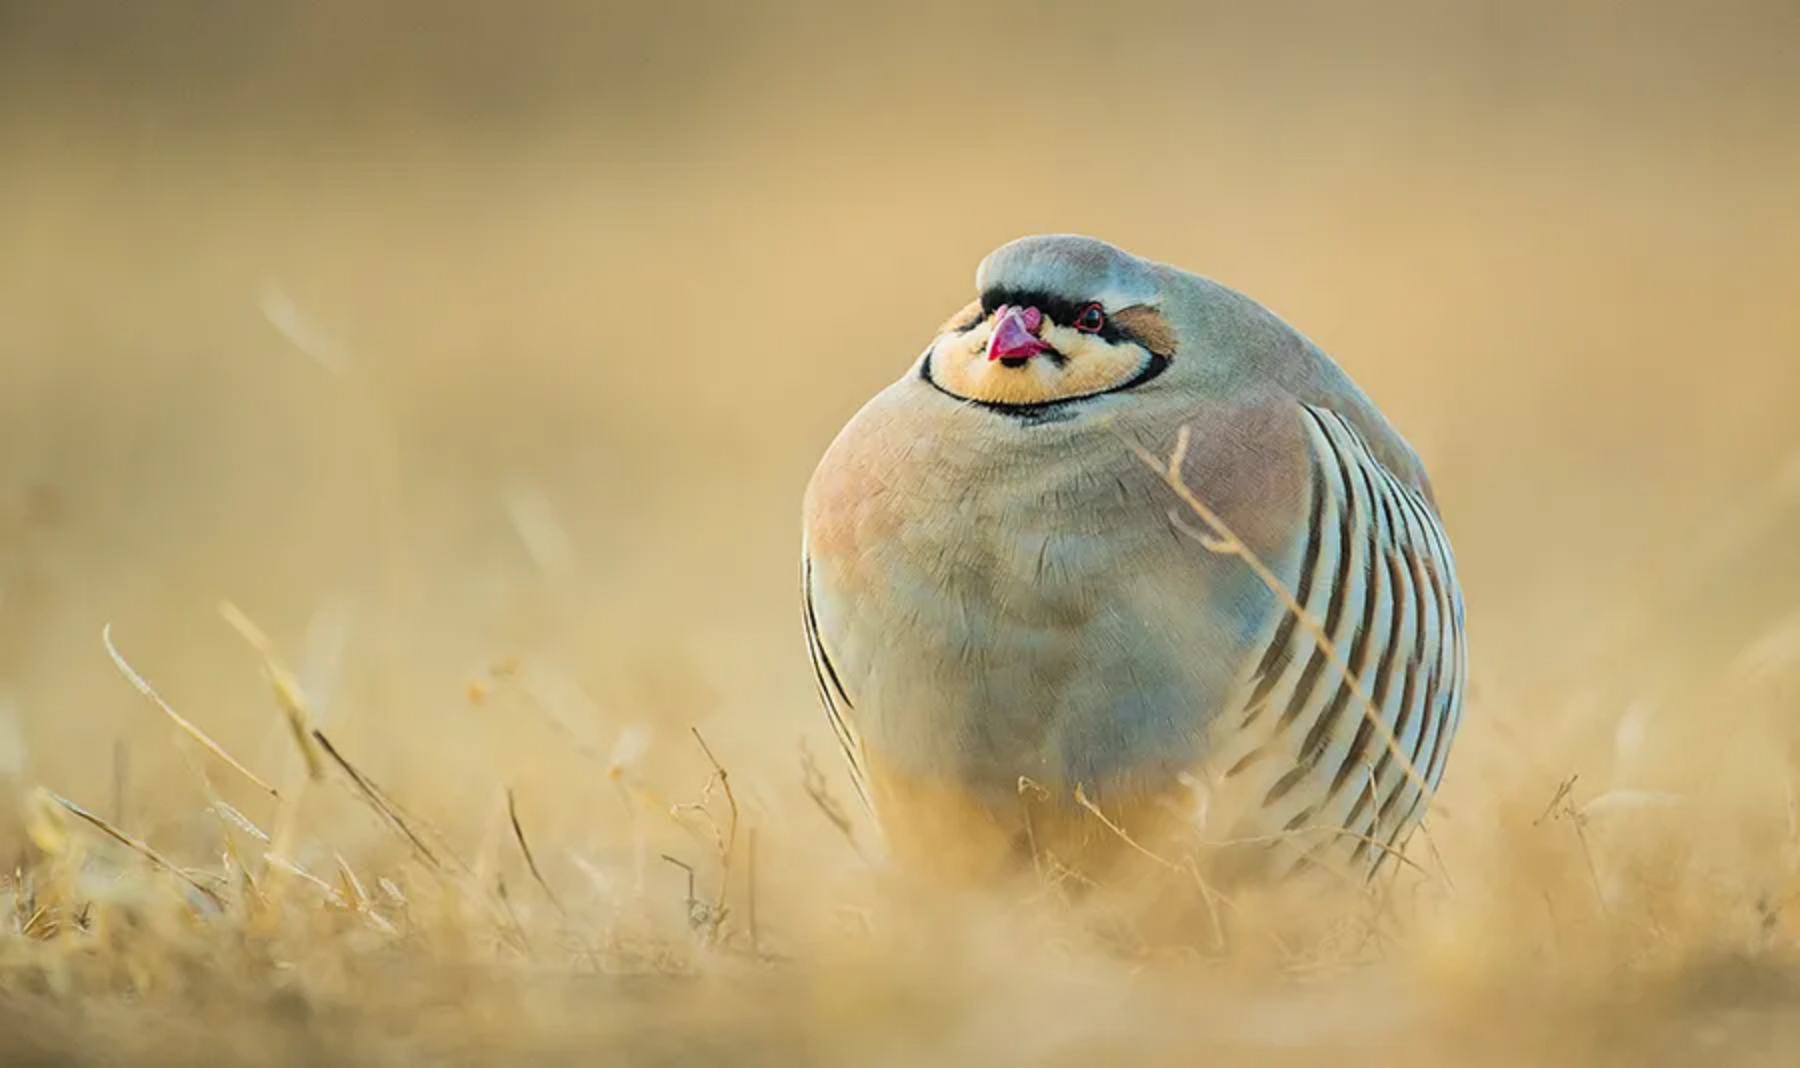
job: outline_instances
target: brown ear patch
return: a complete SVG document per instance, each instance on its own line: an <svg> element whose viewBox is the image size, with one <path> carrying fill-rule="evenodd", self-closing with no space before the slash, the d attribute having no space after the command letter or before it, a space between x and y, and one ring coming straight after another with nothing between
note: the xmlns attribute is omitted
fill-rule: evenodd
<svg viewBox="0 0 1800 1068"><path fill-rule="evenodd" d="M1153 354L1167 359L1174 355L1177 345L1173 329L1163 314L1154 308L1141 305L1122 309L1112 315L1113 324Z"/></svg>
<svg viewBox="0 0 1800 1068"><path fill-rule="evenodd" d="M975 300L958 311L945 322L940 329L940 333L966 331L980 322L984 317L983 308L980 300Z"/></svg>

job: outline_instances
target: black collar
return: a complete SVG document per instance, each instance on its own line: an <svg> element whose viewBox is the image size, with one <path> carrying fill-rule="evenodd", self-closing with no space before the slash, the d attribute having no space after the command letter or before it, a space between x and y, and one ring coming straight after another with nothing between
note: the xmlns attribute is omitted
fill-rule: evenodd
<svg viewBox="0 0 1800 1068"><path fill-rule="evenodd" d="M1022 404L979 400L961 395L944 388L932 377L931 366L935 345L921 358L919 374L921 379L944 395L965 403L1016 419L1026 425L1062 422L1075 418L1078 413L1073 406L1092 399L1137 388L1156 378L1167 370L1171 362L1168 357L1146 351L1150 358L1135 376L1118 385L1086 394L1036 403Z"/></svg>

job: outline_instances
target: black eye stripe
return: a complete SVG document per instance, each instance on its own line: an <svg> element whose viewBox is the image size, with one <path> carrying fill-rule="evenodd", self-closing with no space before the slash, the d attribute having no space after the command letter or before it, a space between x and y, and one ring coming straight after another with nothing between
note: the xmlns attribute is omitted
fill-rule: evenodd
<svg viewBox="0 0 1800 1068"><path fill-rule="evenodd" d="M996 288L981 293L983 321L1001 306L1036 307L1053 322L1059 325L1073 328L1085 309L1099 302L1091 300L1074 301L1045 292ZM1116 325L1111 314L1102 306L1104 318L1102 327L1090 334L1113 343L1128 342L1147 348L1143 341L1131 332Z"/></svg>

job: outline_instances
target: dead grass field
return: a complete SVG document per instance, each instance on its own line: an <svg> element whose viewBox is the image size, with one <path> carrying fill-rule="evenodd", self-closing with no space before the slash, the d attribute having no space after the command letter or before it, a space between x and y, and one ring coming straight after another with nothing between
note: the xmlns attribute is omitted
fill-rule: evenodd
<svg viewBox="0 0 1800 1068"><path fill-rule="evenodd" d="M687 0L667 6L328 4L0 5L0 849L0 1057L15 1064L1789 1065L1800 1049L1800 176L1800 17L1791 4L1101 5L750 6ZM1432 469L1467 583L1475 691L1418 867L1337 917L1282 902L1240 902L1240 934L1223 953L1147 942L1072 914L1052 884L1002 900L948 900L881 884L808 792L850 799L813 695L796 613L798 499L814 459L859 403L906 367L994 244L1032 230L1082 230L1250 291L1335 353L1409 435Z"/></svg>

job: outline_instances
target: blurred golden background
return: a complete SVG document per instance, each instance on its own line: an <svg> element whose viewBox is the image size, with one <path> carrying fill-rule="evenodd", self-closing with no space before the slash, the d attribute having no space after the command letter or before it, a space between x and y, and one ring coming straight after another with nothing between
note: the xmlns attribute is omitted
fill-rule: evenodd
<svg viewBox="0 0 1800 1068"><path fill-rule="evenodd" d="M645 777L705 773L685 730L696 723L748 792L793 792L801 736L838 776L797 628L798 499L815 459L859 403L906 369L942 318L969 299L975 263L994 245L1029 231L1082 231L1244 289L1321 344L1372 393L1430 466L1466 579L1476 689L1447 789L1479 798L1501 747L1540 731L1605 749L1631 701L1664 702L1703 730L1715 672L1800 604L1800 60L1800 6L1771 3L1515 2L835 4L271 2L0 3L0 705L9 770L165 837L201 803L163 719L112 667L101 632L183 713L267 775L289 754L256 659L216 611L229 598L271 633L341 742L397 796L472 835L509 781L546 837L606 849L599 768L569 737L606 754L636 724L654 728ZM534 672L549 713L487 695L492 665L512 659ZM1591 770L1585 748L1538 760L1549 777Z"/></svg>

